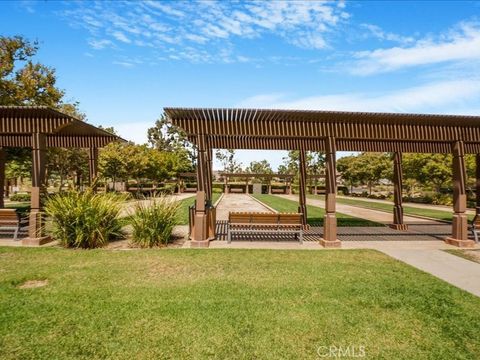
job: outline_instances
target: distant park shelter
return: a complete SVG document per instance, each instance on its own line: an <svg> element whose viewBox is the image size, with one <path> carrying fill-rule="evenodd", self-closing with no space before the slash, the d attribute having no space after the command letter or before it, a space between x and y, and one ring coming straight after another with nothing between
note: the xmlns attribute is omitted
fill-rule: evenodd
<svg viewBox="0 0 480 360"><path fill-rule="evenodd" d="M6 148L11 147L32 148L32 175L31 208L29 219L29 237L22 241L27 244L41 244L49 240L44 234L44 230L41 203L41 195L45 188L46 151L49 147L72 148L84 148L89 149L89 177L91 183L97 177L97 167L98 149L114 141L122 139L102 129L98 128L64 113L45 106L0 106L0 207L4 208L3 197L4 197Z"/></svg>
<svg viewBox="0 0 480 360"><path fill-rule="evenodd" d="M326 153L326 189L323 237L318 240L326 247L337 247L342 244L337 238L336 203L336 151L389 152L394 153L394 202L392 227L401 230L407 229L403 217L402 194L402 153L451 153L453 157L452 173L454 184L454 197L452 235L445 240L450 244L462 247L473 246L473 241L468 239L468 222L466 212L466 175L464 153L477 154L477 208L480 204L480 116L353 112L257 109L187 108L165 108L165 113L172 123L185 131L191 142L197 146L198 153L196 206L193 210L191 222L194 226L192 233L192 246L206 246L216 236L211 226L215 212L211 204L212 184L212 149L298 150L300 154L299 165L299 212L304 213L304 222L307 218L306 195L306 174L305 151L317 151Z"/></svg>

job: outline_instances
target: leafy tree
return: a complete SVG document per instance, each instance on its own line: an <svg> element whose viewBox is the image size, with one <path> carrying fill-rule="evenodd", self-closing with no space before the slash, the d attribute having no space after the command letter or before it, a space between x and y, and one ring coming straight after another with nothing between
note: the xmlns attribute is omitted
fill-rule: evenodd
<svg viewBox="0 0 480 360"><path fill-rule="evenodd" d="M272 168L267 160L262 160L260 161L254 161L250 162L250 165L246 168L246 172L254 174L272 174L273 172ZM266 181L267 181L268 177L264 177L266 178L260 178L257 180Z"/></svg>
<svg viewBox="0 0 480 360"><path fill-rule="evenodd" d="M384 153L372 153L362 153L358 155L352 163L352 170L360 184L369 186L369 194L372 194L373 186L378 184L381 179L392 179L393 163L390 154Z"/></svg>
<svg viewBox="0 0 480 360"><path fill-rule="evenodd" d="M238 162L235 158L235 154L236 154L235 150L231 149L217 149L215 153L216 159L220 161L221 162L223 167L223 171L231 173L239 172L242 171L241 163Z"/></svg>
<svg viewBox="0 0 480 360"><path fill-rule="evenodd" d="M298 178L299 168L299 151L297 150L293 150L289 151L287 156L283 158L283 164L282 171L286 171L286 173L295 175L295 178Z"/></svg>
<svg viewBox="0 0 480 360"><path fill-rule="evenodd" d="M190 160L190 170L192 170L193 166L196 162L196 153L194 148L188 140L186 133L180 128L172 124L163 113L160 118L155 122L155 126L150 128L147 130L148 142L152 147L160 151L177 152L184 153Z"/></svg>
<svg viewBox="0 0 480 360"><path fill-rule="evenodd" d="M441 189L447 186L451 186L452 178L452 156L449 154L405 154L403 157L403 171L405 179L413 179L421 185L433 188L435 192L439 193Z"/></svg>
<svg viewBox="0 0 480 360"><path fill-rule="evenodd" d="M252 161L248 167L246 168L246 172L254 174L261 174L263 173L268 174L272 174L273 172L271 166L267 160L262 160L260 161Z"/></svg>
<svg viewBox="0 0 480 360"><path fill-rule="evenodd" d="M353 187L359 185L360 181L360 176L358 172L358 167L353 165L357 158L354 154L349 156L344 157L337 159L337 170L341 175L342 178L346 185L350 186L350 192L353 192Z"/></svg>
<svg viewBox="0 0 480 360"><path fill-rule="evenodd" d="M61 104L64 96L64 91L56 88L56 74L53 68L34 62L32 59L36 54L38 50L38 43L29 41L20 36L8 37L0 36L0 105L44 105L56 107Z"/></svg>
<svg viewBox="0 0 480 360"><path fill-rule="evenodd" d="M125 164L125 156L123 150L126 144L115 142L109 144L100 150L99 155L99 171L102 176L108 179L111 179L114 184L118 181L126 178L127 174Z"/></svg>
<svg viewBox="0 0 480 360"><path fill-rule="evenodd" d="M118 181L128 182L129 179L135 179L140 186L144 180L148 180L158 185L159 182L169 179L175 176L180 172L188 172L192 164L185 152L175 152L161 151L148 147L148 145L137 145L133 143L112 143L100 150L99 163L99 167L100 173L104 178L111 179L114 183Z"/></svg>

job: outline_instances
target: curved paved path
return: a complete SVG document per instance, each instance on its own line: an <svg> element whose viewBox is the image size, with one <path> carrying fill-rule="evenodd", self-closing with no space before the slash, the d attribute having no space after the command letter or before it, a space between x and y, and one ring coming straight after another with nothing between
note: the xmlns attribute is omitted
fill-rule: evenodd
<svg viewBox="0 0 480 360"><path fill-rule="evenodd" d="M337 203L336 208L337 208L337 212L356 217L380 223L387 224L392 223L393 219L393 215L389 213L381 211L363 208L350 205L341 204ZM443 223L428 219L424 219L405 215L404 218L405 223L412 224L445 224ZM323 208L325 207L325 201L320 199L315 199L307 198L307 204L318 207ZM298 202L298 195L274 195L284 198Z"/></svg>
<svg viewBox="0 0 480 360"><path fill-rule="evenodd" d="M427 204L408 202L404 201L402 206L408 207L435 210L450 212L453 213L453 207L451 206L439 205ZM356 197L337 195L338 198L357 200L368 202L387 204L393 206L393 202L386 200L372 199L361 197L356 198ZM475 209L468 208L466 212L469 214L475 214Z"/></svg>

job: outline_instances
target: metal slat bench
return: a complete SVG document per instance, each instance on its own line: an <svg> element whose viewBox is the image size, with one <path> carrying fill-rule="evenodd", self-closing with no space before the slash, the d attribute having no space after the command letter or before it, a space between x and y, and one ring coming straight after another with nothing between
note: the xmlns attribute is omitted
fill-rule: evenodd
<svg viewBox="0 0 480 360"><path fill-rule="evenodd" d="M227 237L227 242L231 243L232 234L264 233L273 234L294 234L298 238L300 243L303 243L303 228L302 213L274 213L252 212L230 212L229 217Z"/></svg>
<svg viewBox="0 0 480 360"><path fill-rule="evenodd" d="M15 209L0 209L0 230L8 230L13 231L13 236L14 240L17 240L19 231L24 228L25 228L28 223L28 219L22 219Z"/></svg>
<svg viewBox="0 0 480 360"><path fill-rule="evenodd" d="M480 215L477 214L472 221L471 225L470 226L470 230L472 233L474 237L476 243L479 243L480 225Z"/></svg>

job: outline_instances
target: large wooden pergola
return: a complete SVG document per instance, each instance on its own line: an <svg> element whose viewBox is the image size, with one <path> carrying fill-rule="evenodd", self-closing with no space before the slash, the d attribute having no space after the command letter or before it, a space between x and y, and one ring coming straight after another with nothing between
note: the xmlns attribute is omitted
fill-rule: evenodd
<svg viewBox="0 0 480 360"><path fill-rule="evenodd" d="M22 241L27 244L42 244L49 240L44 234L40 196L45 187L46 150L49 147L74 148L84 148L89 149L89 178L91 184L97 176L97 167L98 149L113 141L122 139L106 131L91 125L66 114L45 106L0 106L0 207L4 207L5 164L6 156L5 148L10 147L32 148L32 175L31 208L29 219L29 237Z"/></svg>
<svg viewBox="0 0 480 360"><path fill-rule="evenodd" d="M229 194L229 182L230 178L238 178L245 179L245 185L246 189L245 191L248 195L249 191L249 185L250 179L265 179L267 183L267 193L271 194L271 184L272 180L276 178L284 180L286 185L286 192L288 195L291 191L291 183L294 176L290 174L270 173L252 173L244 172L240 173L224 172L220 172L219 174L224 180L224 192Z"/></svg>
<svg viewBox="0 0 480 360"><path fill-rule="evenodd" d="M198 149L197 195L192 246L208 246L209 239L206 228L209 205L211 197L212 148L291 150L300 150L299 171L300 169L299 210L306 216L306 176L305 151L318 151L326 153L326 190L324 228L320 243L327 247L339 247L341 243L337 238L336 201L336 151L389 152L394 153L394 203L392 227L402 230L406 228L403 219L402 194L402 153L451 153L453 158L454 202L453 211L452 234L446 239L448 243L462 247L473 246L473 241L468 239L468 222L466 212L466 175L464 157L465 153L477 154L477 167L480 178L480 116L349 112L255 109L183 108L165 108L165 113L173 124L183 129ZM477 178L477 205L480 206L480 180Z"/></svg>

